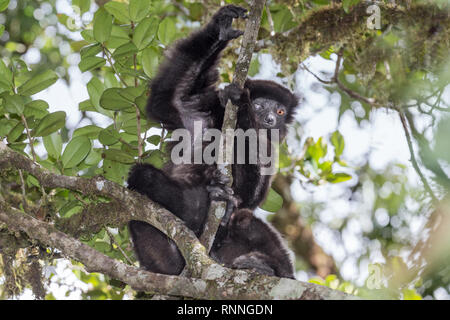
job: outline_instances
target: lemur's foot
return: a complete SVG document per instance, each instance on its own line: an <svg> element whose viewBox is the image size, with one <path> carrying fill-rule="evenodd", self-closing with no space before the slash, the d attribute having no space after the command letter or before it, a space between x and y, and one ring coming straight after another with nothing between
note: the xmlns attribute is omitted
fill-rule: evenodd
<svg viewBox="0 0 450 320"><path fill-rule="evenodd" d="M233 19L240 18L247 19L247 9L238 6L232 5L228 5L219 9L217 13L214 15L213 20L219 27L219 41L226 41L231 40L237 38L243 34L243 31L237 30L231 28L232 22Z"/></svg>

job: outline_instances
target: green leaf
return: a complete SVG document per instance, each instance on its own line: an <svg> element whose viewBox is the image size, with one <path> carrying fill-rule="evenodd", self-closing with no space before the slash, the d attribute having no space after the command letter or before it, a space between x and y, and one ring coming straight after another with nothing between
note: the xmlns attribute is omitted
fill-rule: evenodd
<svg viewBox="0 0 450 320"><path fill-rule="evenodd" d="M141 61L145 74L151 78L155 76L158 69L159 63L159 52L156 48L152 47L148 47L142 51Z"/></svg>
<svg viewBox="0 0 450 320"><path fill-rule="evenodd" d="M78 65L80 70L83 72L94 69L99 68L106 64L106 60L104 58L100 57L93 56L89 56L87 57L82 57L80 62Z"/></svg>
<svg viewBox="0 0 450 320"><path fill-rule="evenodd" d="M98 138L100 143L107 146L112 145L118 142L120 138L119 132L118 131L114 129L113 125L111 125L111 126L107 128L100 131L99 136Z"/></svg>
<svg viewBox="0 0 450 320"><path fill-rule="evenodd" d="M129 15L131 20L135 22L137 22L141 20L146 17L149 12L150 8L150 0L130 0L129 5Z"/></svg>
<svg viewBox="0 0 450 320"><path fill-rule="evenodd" d="M72 138L74 138L78 136L85 136L89 138L90 139L96 139L98 136L100 131L103 130L102 128L95 125L89 125L82 127L75 130L72 136Z"/></svg>
<svg viewBox="0 0 450 320"><path fill-rule="evenodd" d="M5 95L3 98L4 102L3 104L6 111L10 113L21 115L23 113L25 105L25 99L23 96L17 95Z"/></svg>
<svg viewBox="0 0 450 320"><path fill-rule="evenodd" d="M106 70L104 74L104 83L106 88L118 87L122 86L121 85L120 81L116 78L116 74L110 69L111 70Z"/></svg>
<svg viewBox="0 0 450 320"><path fill-rule="evenodd" d="M402 291L403 295L403 299L406 300L422 300L422 296L421 295L417 293L415 289L411 289L405 288Z"/></svg>
<svg viewBox="0 0 450 320"><path fill-rule="evenodd" d="M34 100L30 102L25 104L25 108L23 112L25 117L33 117L37 119L41 119L49 113L47 110L49 107L48 103L43 100Z"/></svg>
<svg viewBox="0 0 450 320"><path fill-rule="evenodd" d="M359 3L361 1L359 0L344 0L342 1L342 5L343 7L345 12L348 13L349 13L350 10L352 6L353 6Z"/></svg>
<svg viewBox="0 0 450 320"><path fill-rule="evenodd" d="M102 7L95 13L94 17L93 26L93 33L94 39L101 43L105 42L106 41L110 38L112 29L112 21L113 19L111 15Z"/></svg>
<svg viewBox="0 0 450 320"><path fill-rule="evenodd" d="M5 64L1 58L0 59L0 89L9 90L13 89L12 88L13 81L13 75L11 71Z"/></svg>
<svg viewBox="0 0 450 320"><path fill-rule="evenodd" d="M323 141L321 136L316 143L309 146L307 150L308 155L317 163L318 163L319 159L324 157L326 155L327 151L327 146Z"/></svg>
<svg viewBox="0 0 450 320"><path fill-rule="evenodd" d="M102 95L100 100L100 104L104 109L118 111L126 109L132 107L134 102L129 100L128 100L121 95L121 93L125 89L119 88L108 88L110 89L106 89Z"/></svg>
<svg viewBox="0 0 450 320"><path fill-rule="evenodd" d="M134 107L135 103L135 99L140 96L145 88L140 87L134 88L136 87L131 87L127 88L110 88L105 90L100 100L100 105L105 109L110 110L119 111Z"/></svg>
<svg viewBox="0 0 450 320"><path fill-rule="evenodd" d="M272 12L272 16L274 25L274 28L275 32L283 32L288 30L296 26L292 13L290 9L284 5L280 5L278 10Z"/></svg>
<svg viewBox="0 0 450 320"><path fill-rule="evenodd" d="M327 177L327 181L328 181L331 183L338 183L350 180L352 177L351 175L344 173L335 173L333 174L332 174Z"/></svg>
<svg viewBox="0 0 450 320"><path fill-rule="evenodd" d="M134 157L138 157L138 141L135 140L127 143L123 143L125 142L124 138L123 140L121 140L122 145L121 146L121 150L130 155Z"/></svg>
<svg viewBox="0 0 450 320"><path fill-rule="evenodd" d="M88 82L87 86L87 90L92 103L97 110L100 106L100 98L104 90L104 85L98 78L94 77Z"/></svg>
<svg viewBox="0 0 450 320"><path fill-rule="evenodd" d="M146 48L153 40L158 30L159 23L159 19L154 16L153 17L147 18L140 22L134 31L133 38L133 42L139 50ZM175 26L173 26L173 33L175 30ZM168 37L170 35L165 35ZM164 20L165 21L168 19ZM170 27L165 27L168 28Z"/></svg>
<svg viewBox="0 0 450 320"><path fill-rule="evenodd" d="M129 29L131 29L127 26L121 26L113 25L112 28L111 35L110 39L106 42L107 47L111 49L120 47L120 46L129 42L130 40L129 33Z"/></svg>
<svg viewBox="0 0 450 320"><path fill-rule="evenodd" d="M28 187L37 186L35 187L40 187L39 181L33 176L30 174L28 174L26 180Z"/></svg>
<svg viewBox="0 0 450 320"><path fill-rule="evenodd" d="M89 11L91 5L91 1L89 0L72 0L72 5L75 6L79 7L80 9L81 14L85 13L85 12Z"/></svg>
<svg viewBox="0 0 450 320"><path fill-rule="evenodd" d="M141 113L142 114L146 114L146 107L148 98L147 93L145 90L140 96L135 99L135 103L139 109Z"/></svg>
<svg viewBox="0 0 450 320"><path fill-rule="evenodd" d="M85 161L86 165L93 166L98 164L101 160L101 154L99 151L99 149L92 149L89 154L84 160L84 163Z"/></svg>
<svg viewBox="0 0 450 320"><path fill-rule="evenodd" d="M0 0L0 12L1 12L7 9L10 2L10 0Z"/></svg>
<svg viewBox="0 0 450 320"><path fill-rule="evenodd" d="M84 47L80 50L80 54L82 59L86 57L93 56L95 56L102 51L102 47L101 44L95 43L97 44L92 44Z"/></svg>
<svg viewBox="0 0 450 320"><path fill-rule="evenodd" d="M156 146L157 145L160 143L161 139L162 138L158 135L153 135L151 136L146 140L150 143Z"/></svg>
<svg viewBox="0 0 450 320"><path fill-rule="evenodd" d="M81 31L80 35L84 38L83 39L90 43L96 42L94 38L93 31L92 29L86 29L82 31Z"/></svg>
<svg viewBox="0 0 450 320"><path fill-rule="evenodd" d="M332 166L333 162L329 161L324 161L324 162L319 164L318 167L321 171L321 175L324 176L324 175L328 175L330 174L332 170Z"/></svg>
<svg viewBox="0 0 450 320"><path fill-rule="evenodd" d="M74 52L80 52L81 55L81 51L85 48L89 48L84 51L89 51L89 55L94 55L96 54L91 54L91 49L92 45L88 44L90 43L84 40L80 40L78 41L72 41L70 44L71 47ZM101 48L101 45L97 43L96 46Z"/></svg>
<svg viewBox="0 0 450 320"><path fill-rule="evenodd" d="M259 72L260 65L259 61L258 56L255 56L251 61L248 72L248 75L253 77L254 76Z"/></svg>
<svg viewBox="0 0 450 320"><path fill-rule="evenodd" d="M0 38L3 34L5 29L5 26L4 25L0 25Z"/></svg>
<svg viewBox="0 0 450 320"><path fill-rule="evenodd" d="M337 158L341 156L339 155L342 155L345 145L345 143L344 139L342 135L339 131L334 131L331 138L331 142L335 149L335 155Z"/></svg>
<svg viewBox="0 0 450 320"><path fill-rule="evenodd" d="M130 57L134 55L138 50L135 45L131 42L129 42L119 47L114 51L113 56L114 59L119 59L125 57Z"/></svg>
<svg viewBox="0 0 450 320"><path fill-rule="evenodd" d="M104 177L107 179L115 182L121 184L123 183L127 176L129 171L130 165L121 164L121 163L115 161L107 160L109 159L104 159L102 168Z"/></svg>
<svg viewBox="0 0 450 320"><path fill-rule="evenodd" d="M83 207L81 206L79 201L77 200L73 200L64 204L64 206L59 209L59 212L62 218L68 218L81 211Z"/></svg>
<svg viewBox="0 0 450 320"><path fill-rule="evenodd" d="M92 103L90 99L88 99L79 103L79 110L82 111L97 111Z"/></svg>
<svg viewBox="0 0 450 320"><path fill-rule="evenodd" d="M165 162L164 155L160 150L156 149L151 151L150 155L146 160L145 158L145 162L150 164L159 169L162 168Z"/></svg>
<svg viewBox="0 0 450 320"><path fill-rule="evenodd" d="M8 142L14 142L18 141L19 137L21 137L23 132L25 129L24 125L20 122L18 122L10 131L7 136L8 140Z"/></svg>
<svg viewBox="0 0 450 320"><path fill-rule="evenodd" d="M121 2L109 1L104 6L104 7L110 14L114 16L114 18L124 23L130 23L130 18L128 10L128 5L125 3Z"/></svg>
<svg viewBox="0 0 450 320"><path fill-rule="evenodd" d="M85 136L80 136L72 139L68 144L65 149L61 159L64 168L73 168L84 160L89 153L91 149L91 141Z"/></svg>
<svg viewBox="0 0 450 320"><path fill-rule="evenodd" d="M44 145L46 150L47 150L48 155L57 160L60 158L62 150L62 140L61 135L57 132L55 132L51 134L44 137L43 138Z"/></svg>
<svg viewBox="0 0 450 320"><path fill-rule="evenodd" d="M53 84L58 80L58 76L53 70L47 70L35 76L34 76L27 81L18 88L18 93L22 95L27 95L29 96L39 92L47 88Z"/></svg>
<svg viewBox="0 0 450 320"><path fill-rule="evenodd" d="M46 136L62 128L65 124L66 113L62 111L58 111L58 112L51 113L47 115L41 120L40 121L37 127L32 132L32 136L38 137L41 136Z"/></svg>
<svg viewBox="0 0 450 320"><path fill-rule="evenodd" d="M276 192L271 188L270 189L268 195L264 203L262 204L261 209L271 212L276 212L280 209L281 209L283 202L283 198Z"/></svg>
<svg viewBox="0 0 450 320"><path fill-rule="evenodd" d="M104 150L103 155L104 153L104 158L121 163L128 164L133 164L134 162L134 157L126 153L121 150L115 149L106 149L108 150Z"/></svg>
<svg viewBox="0 0 450 320"><path fill-rule="evenodd" d="M19 121L14 119L9 119L4 118L0 119L0 137L4 137L16 126Z"/></svg>
<svg viewBox="0 0 450 320"><path fill-rule="evenodd" d="M96 111L109 117L112 118L112 114L111 112L104 109L100 106L100 99L105 89L105 88L104 84L96 77L94 77L88 82L87 87L88 93L90 97L90 101L91 103L94 107ZM82 106L85 107L89 107L88 103L87 103Z"/></svg>
<svg viewBox="0 0 450 320"><path fill-rule="evenodd" d="M158 31L158 37L161 42L165 45L168 45L171 41L175 39L176 33L176 28L174 19L170 18L165 18L161 23L159 26Z"/></svg>

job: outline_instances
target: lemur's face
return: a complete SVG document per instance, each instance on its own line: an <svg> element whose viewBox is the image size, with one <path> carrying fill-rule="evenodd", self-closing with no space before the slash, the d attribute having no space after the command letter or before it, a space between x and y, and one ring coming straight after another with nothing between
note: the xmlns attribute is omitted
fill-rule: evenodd
<svg viewBox="0 0 450 320"><path fill-rule="evenodd" d="M257 98L252 101L253 107L254 112L256 116L258 124L262 127L268 129L279 129L284 126L287 113L287 108L282 104L275 100L264 98Z"/></svg>

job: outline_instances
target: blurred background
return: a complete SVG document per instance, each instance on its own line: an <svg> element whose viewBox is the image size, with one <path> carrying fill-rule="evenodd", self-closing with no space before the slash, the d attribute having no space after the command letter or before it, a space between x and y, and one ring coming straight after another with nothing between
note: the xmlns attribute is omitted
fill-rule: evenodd
<svg viewBox="0 0 450 320"><path fill-rule="evenodd" d="M450 299L450 226L448 192L450 185L450 49L449 1L380 1L380 27L370 29L366 22L356 25L345 17L363 14L370 4L363 1L299 0L276 1L270 0L264 12L259 38L249 74L253 78L274 80L292 89L301 99L295 123L290 129L286 142L280 146L280 166L267 201L257 212L281 232L293 253L298 280L314 282L367 298L396 299ZM7 6L0 14L0 25L5 26L0 38L0 54L5 64L32 76L50 69L59 77L51 86L29 96L34 100L46 101L48 114L64 110L66 117L63 125L55 134L61 138L60 154L52 155L44 137L36 137L34 147L38 159L63 174L101 175L123 184L130 162L98 157L102 149L127 150L136 143L136 130L127 129L127 121L136 122L136 115L132 113L120 120L123 125L118 131L127 142L125 146L116 141L109 145L90 131L91 149L85 156L93 158L66 169L58 157L73 139L83 134L76 130L85 127L112 128L116 123L116 116L98 99L104 90L137 82L144 88L153 76L167 46L201 26L222 3L218 1L150 1L146 16L157 17L160 26L153 39L135 51L124 48L130 41L124 27L130 25L113 4L104 6L113 19L113 28L105 50L87 54L97 43L92 31L95 14L107 1L60 0L44 1L0 1ZM30 269L37 268L42 282L40 295L48 299L131 299L135 293L124 285L102 275L86 273L81 265L73 261L33 253L34 246L20 245L10 252L0 245L0 298L33 299L38 291L26 276ZM113 257L136 264L126 228L103 228L98 232L80 237L83 241ZM164 163L163 146L168 136L157 125L148 121L144 125L144 161L157 165ZM240 43L236 40L225 53L220 67L222 83L230 82ZM58 218L70 218L82 211L81 203L68 193L57 200ZM0 137L5 136L10 145L30 155L30 141L11 138L11 128L5 125L10 118L2 115ZM2 180L2 190L8 190L7 182L18 177ZM40 190L30 182L26 188ZM245 1L224 1L245 5ZM112 1L127 5L129 1ZM127 253L127 259L116 247Z"/></svg>

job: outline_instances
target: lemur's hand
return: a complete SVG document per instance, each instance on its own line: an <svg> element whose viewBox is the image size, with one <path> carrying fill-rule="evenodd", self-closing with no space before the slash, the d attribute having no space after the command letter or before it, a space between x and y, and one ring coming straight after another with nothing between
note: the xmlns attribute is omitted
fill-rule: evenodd
<svg viewBox="0 0 450 320"><path fill-rule="evenodd" d="M220 92L219 97L221 102L223 106L225 106L228 100L229 98L233 104L239 107L243 106L250 101L249 89L245 88L241 89L240 87L235 84L231 83L231 84L227 86Z"/></svg>
<svg viewBox="0 0 450 320"><path fill-rule="evenodd" d="M214 172L214 176L210 184L206 187L209 194L210 200L221 201L226 201L227 204L225 213L221 221L221 226L225 227L228 225L229 219L233 211L239 206L240 200L234 194L232 188L228 186L230 179L222 173L218 169Z"/></svg>
<svg viewBox="0 0 450 320"><path fill-rule="evenodd" d="M218 169L213 171L213 176L209 185L206 187L209 194L211 200L222 201L226 201L230 203L234 208L238 205L239 201L234 195L233 189L228 186L230 179L225 175Z"/></svg>
<svg viewBox="0 0 450 320"><path fill-rule="evenodd" d="M219 41L226 41L231 40L237 38L243 34L243 31L239 30L232 29L231 24L232 26L232 20L237 18L241 18L246 19L247 17L247 9L238 6L232 5L228 5L219 9L217 13L213 16L212 21L218 26L219 34Z"/></svg>

